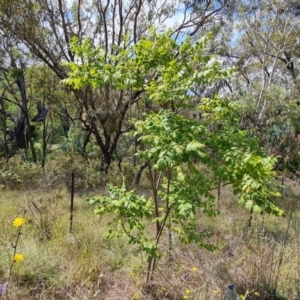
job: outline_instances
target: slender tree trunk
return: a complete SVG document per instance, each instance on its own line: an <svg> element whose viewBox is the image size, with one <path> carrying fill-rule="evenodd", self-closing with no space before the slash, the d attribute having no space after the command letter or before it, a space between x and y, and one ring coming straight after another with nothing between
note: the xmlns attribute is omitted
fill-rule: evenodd
<svg viewBox="0 0 300 300"><path fill-rule="evenodd" d="M86 136L81 150L81 155L84 157L86 154L86 147L89 142L90 138L90 137L92 133L93 132L89 131Z"/></svg>
<svg viewBox="0 0 300 300"><path fill-rule="evenodd" d="M5 151L5 155L7 162L9 158L9 150L7 142L7 133L6 118L4 106L4 101L2 97L0 97L0 108L3 113L3 139Z"/></svg>
<svg viewBox="0 0 300 300"><path fill-rule="evenodd" d="M103 173L107 174L111 163L111 154L108 152L103 152L103 157L101 163L100 172Z"/></svg>
<svg viewBox="0 0 300 300"><path fill-rule="evenodd" d="M136 175L134 179L134 186L136 186L136 188L139 184L142 174L143 170L148 166L148 162L146 162L146 163L141 166L140 166L139 170Z"/></svg>
<svg viewBox="0 0 300 300"><path fill-rule="evenodd" d="M36 162L36 154L35 152L33 143L31 139L31 134L34 130L34 127L30 126L30 122L28 114L27 105L26 91L25 84L25 79L22 71L22 74L17 78L16 82L18 86L20 92L21 98L21 110L18 118L16 122L14 130L15 136L15 148L18 149L26 149L26 153L29 145L32 153L32 157L34 162Z"/></svg>

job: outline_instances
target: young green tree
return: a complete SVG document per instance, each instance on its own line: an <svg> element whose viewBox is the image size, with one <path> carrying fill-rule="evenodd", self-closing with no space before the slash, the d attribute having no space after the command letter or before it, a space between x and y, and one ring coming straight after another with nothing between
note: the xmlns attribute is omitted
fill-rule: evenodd
<svg viewBox="0 0 300 300"><path fill-rule="evenodd" d="M125 185L120 188L109 185L110 195L88 199L92 203L99 203L96 214L113 213L110 236L126 234L130 243L137 244L140 250L145 252L148 257L147 284L151 282L157 261L160 255L160 244L167 230L170 235L176 234L182 242L189 243L194 242L211 250L215 247L206 242L207 233L198 233L197 220L203 212L213 217L217 213L212 192L218 185L216 178L221 178L224 184L231 184L235 193L239 195L238 201L253 211L283 214L274 201L276 194L271 187L275 159L264 155L255 139L247 131L239 129L239 121L237 117L237 106L225 99L221 99L216 95L212 98L201 98L198 94L199 86L209 85L230 75L230 71L223 69L215 57L205 52L210 38L206 36L194 43L187 37L180 45L166 34L162 35L153 34L149 39L144 38L130 49L121 51L119 55L112 57L117 63L115 67L105 63L102 50L91 50L87 42L74 46L74 51L85 53L93 51L93 60L81 65L70 64L73 71L66 83L79 86L87 81L95 85L108 84L117 88L130 84L133 91L142 91L145 98L155 104L159 104L161 108L147 114L140 120L132 120L135 135L139 138L140 148L138 155L148 166L152 195L147 199L133 190L127 191Z"/></svg>

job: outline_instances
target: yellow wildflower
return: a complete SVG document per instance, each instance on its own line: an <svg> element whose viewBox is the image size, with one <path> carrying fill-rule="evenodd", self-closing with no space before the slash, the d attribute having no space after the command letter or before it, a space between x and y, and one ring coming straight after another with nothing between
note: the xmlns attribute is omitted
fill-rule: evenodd
<svg viewBox="0 0 300 300"><path fill-rule="evenodd" d="M190 293L190 290L188 289L186 289L185 293L188 294Z"/></svg>
<svg viewBox="0 0 300 300"><path fill-rule="evenodd" d="M14 258L14 262L20 262L24 260L24 256L21 254L15 254L13 260Z"/></svg>
<svg viewBox="0 0 300 300"><path fill-rule="evenodd" d="M183 299L188 299L188 297L189 296L185 295L184 294Z"/></svg>
<svg viewBox="0 0 300 300"><path fill-rule="evenodd" d="M198 269L195 267L193 267L192 270L194 272Z"/></svg>
<svg viewBox="0 0 300 300"><path fill-rule="evenodd" d="M254 295L258 297L260 296L260 293L256 291L255 293L254 291Z"/></svg>
<svg viewBox="0 0 300 300"><path fill-rule="evenodd" d="M15 227L19 227L23 225L25 221L24 218L21 218L20 217L16 218L13 222L13 226Z"/></svg>
<svg viewBox="0 0 300 300"><path fill-rule="evenodd" d="M215 294L218 294L219 292L219 290L213 290L214 295Z"/></svg>
<svg viewBox="0 0 300 300"><path fill-rule="evenodd" d="M244 295L240 295L240 298L243 300L245 299L245 296Z"/></svg>

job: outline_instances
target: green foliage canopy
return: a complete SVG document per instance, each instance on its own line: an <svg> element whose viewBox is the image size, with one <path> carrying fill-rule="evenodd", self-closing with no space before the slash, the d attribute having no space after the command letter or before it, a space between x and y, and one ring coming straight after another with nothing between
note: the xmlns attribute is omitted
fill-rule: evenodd
<svg viewBox="0 0 300 300"><path fill-rule="evenodd" d="M90 203L100 203L94 213L101 214L113 211L114 217L110 225L114 224L111 235L127 234L130 242L138 245L148 256L148 281L151 277L155 267L155 261L159 254L160 240L166 228L176 233L181 240L186 243L194 242L211 250L215 248L204 241L207 233L199 233L197 219L200 212L215 216L217 212L212 191L216 188L218 177L226 184L231 184L241 203L245 204L246 208L259 212L266 212L282 215L283 211L276 206L274 199L278 194L272 189L273 167L276 160L271 157L266 157L258 145L258 141L248 131L240 129L236 105L217 96L211 99L196 97L200 86L207 86L218 80L227 78L231 71L224 70L214 56L206 54L205 50L210 38L206 36L194 43L188 38L180 44L171 39L169 34L160 35L154 34L149 39L145 38L128 50L120 49L119 54L108 58L103 50L94 48L86 41L81 43L77 40L73 45L73 49L83 62L79 64L69 63L73 73L64 82L78 88L88 84L96 88L107 84L117 90L133 89L141 91L156 104L160 105L164 109L145 114L142 119L132 121L135 129L133 134L138 137L141 146L138 155L140 159L148 163L152 195L147 199L143 196L137 195L134 190L127 192L124 185L120 188L109 186L110 195L90 199ZM146 225L156 223L156 231L154 236ZM194 118L194 112L201 114L201 118ZM208 171L203 172L203 165Z"/></svg>

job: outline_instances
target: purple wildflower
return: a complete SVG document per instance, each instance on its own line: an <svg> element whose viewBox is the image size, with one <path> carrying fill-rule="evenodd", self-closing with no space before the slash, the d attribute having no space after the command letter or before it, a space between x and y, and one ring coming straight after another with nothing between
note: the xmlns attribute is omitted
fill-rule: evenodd
<svg viewBox="0 0 300 300"><path fill-rule="evenodd" d="M1 283L0 284L0 295L4 294L5 290L5 285Z"/></svg>

